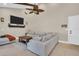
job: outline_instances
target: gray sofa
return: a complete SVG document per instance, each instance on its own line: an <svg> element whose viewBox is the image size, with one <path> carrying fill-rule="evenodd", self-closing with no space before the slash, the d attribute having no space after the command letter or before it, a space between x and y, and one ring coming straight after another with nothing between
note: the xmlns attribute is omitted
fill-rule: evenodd
<svg viewBox="0 0 79 59"><path fill-rule="evenodd" d="M4 38L0 38L0 46L3 45L11 43L16 42L16 40L11 41L7 38L6 37Z"/></svg>
<svg viewBox="0 0 79 59"><path fill-rule="evenodd" d="M58 42L58 37L57 33L47 32L49 33L43 32L30 32L26 34L32 36L33 39L30 40L27 45L27 49L28 49L33 52L37 54L42 56L49 55L52 50Z"/></svg>
<svg viewBox="0 0 79 59"><path fill-rule="evenodd" d="M1 45L5 44L10 43L9 39L7 38L0 38L0 45Z"/></svg>

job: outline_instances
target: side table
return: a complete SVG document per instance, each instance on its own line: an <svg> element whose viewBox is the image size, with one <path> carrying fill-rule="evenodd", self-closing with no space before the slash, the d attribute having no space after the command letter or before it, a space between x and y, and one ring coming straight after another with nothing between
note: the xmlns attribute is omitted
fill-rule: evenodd
<svg viewBox="0 0 79 59"><path fill-rule="evenodd" d="M19 42L27 43L26 44L26 46L29 41L30 40L33 38L30 36L19 36Z"/></svg>

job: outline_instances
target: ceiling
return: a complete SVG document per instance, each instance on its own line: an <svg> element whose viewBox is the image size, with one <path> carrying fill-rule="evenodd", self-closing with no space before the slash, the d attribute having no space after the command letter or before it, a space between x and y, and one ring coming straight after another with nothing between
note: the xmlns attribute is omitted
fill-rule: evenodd
<svg viewBox="0 0 79 59"><path fill-rule="evenodd" d="M3 7L8 8L12 8L23 9L28 8L32 8L32 6L30 6L26 5L28 6L16 4L10 3L0 3L0 7L1 7L5 8ZM40 3L38 4L39 8L45 8L47 6L55 6L59 4L56 3Z"/></svg>
<svg viewBox="0 0 79 59"><path fill-rule="evenodd" d="M67 6L79 6L79 3L38 3L39 8L44 9L48 8L48 9L52 7L53 8L57 7L58 8L64 6L64 7ZM32 8L32 6L30 6L26 5L28 6L16 4L10 3L0 3L0 7L6 8L10 8L23 9L28 8Z"/></svg>
<svg viewBox="0 0 79 59"><path fill-rule="evenodd" d="M11 3L0 3L0 7L1 7L5 8L3 7L8 8L13 8L22 9L29 8L27 7L31 8L31 6L20 5Z"/></svg>

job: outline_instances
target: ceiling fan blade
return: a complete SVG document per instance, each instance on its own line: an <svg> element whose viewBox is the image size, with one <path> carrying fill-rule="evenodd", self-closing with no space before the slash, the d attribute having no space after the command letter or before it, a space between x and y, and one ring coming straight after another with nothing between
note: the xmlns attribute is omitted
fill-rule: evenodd
<svg viewBox="0 0 79 59"><path fill-rule="evenodd" d="M34 9L28 8L25 9L28 10L32 10Z"/></svg>
<svg viewBox="0 0 79 59"><path fill-rule="evenodd" d="M34 4L26 3L14 3L16 4L25 5L32 6L36 6Z"/></svg>
<svg viewBox="0 0 79 59"><path fill-rule="evenodd" d="M35 13L38 15L39 15L39 12Z"/></svg>
<svg viewBox="0 0 79 59"><path fill-rule="evenodd" d="M40 12L44 12L44 10L40 9L37 10Z"/></svg>
<svg viewBox="0 0 79 59"><path fill-rule="evenodd" d="M34 12L32 11L30 12L28 13L30 14Z"/></svg>

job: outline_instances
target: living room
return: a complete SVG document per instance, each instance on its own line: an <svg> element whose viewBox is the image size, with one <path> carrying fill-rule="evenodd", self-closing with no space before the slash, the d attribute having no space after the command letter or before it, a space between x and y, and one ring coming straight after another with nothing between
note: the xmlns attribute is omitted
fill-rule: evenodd
<svg viewBox="0 0 79 59"><path fill-rule="evenodd" d="M74 3L69 4L65 3L67 4L61 3L47 3L43 4L45 3L40 3L38 4L39 8L44 10L45 11L38 14L40 15L38 15L34 13L30 14L28 12L30 11L25 9L29 7L30 8L32 7L28 6L22 5L10 3L4 4L5 3L0 3L0 18L4 18L3 21L4 19L3 23L1 20L0 25L0 35L11 34L15 36L17 38L20 36L24 36L26 32L27 33L28 31L39 32L55 32L57 33L59 38L58 37L59 42L67 42L68 40L68 27L67 29L68 22L68 18L69 16L78 15L79 13L79 4L72 4ZM22 27L11 27L9 26L10 22L10 19L11 15L18 17L20 17L24 18L24 23L25 27L21 28ZM24 13L27 12L27 14Z"/></svg>
<svg viewBox="0 0 79 59"><path fill-rule="evenodd" d="M1 17L4 17L4 22L1 22L0 24L2 25L0 27L2 27L2 31L1 32L5 33L3 32L7 33L5 32L10 33L11 33L15 35L24 35L25 32L27 32L27 30L37 31L46 32L57 32L62 35L64 36L61 36L61 40L63 40L63 37L65 41L67 38L66 39L67 35L66 30L65 29L61 27L61 25L66 24L67 24L67 20L65 19L67 19L63 13L63 12L65 13L67 12L63 11L64 7L63 9L64 6L66 7L66 9L70 8L71 10L71 8L66 6L64 5L63 7L60 3L59 5L57 4L58 5L52 4L40 4L39 7L44 9L45 11L45 12L38 14L40 15L31 14L27 14L27 15L23 12L27 11L24 9L26 6L23 8L23 6L19 7L21 6L17 7L19 6L13 7L17 4L11 6L11 3L10 6L3 7L5 6L0 5L1 6L0 10L1 14L0 12ZM26 26L24 27L26 28L19 28L15 27L17 28L12 28L8 27L8 23L10 23L9 19L10 21L10 15L18 16L19 17L23 17L25 19L24 22ZM71 11L74 13L72 15L78 12L78 11L75 10L75 12ZM72 7L73 10L75 8L73 7ZM28 22L28 25L25 23ZM63 8L62 11L61 8ZM6 32L5 30L6 27ZM17 31L18 29L18 33ZM65 35L65 39L64 37Z"/></svg>

